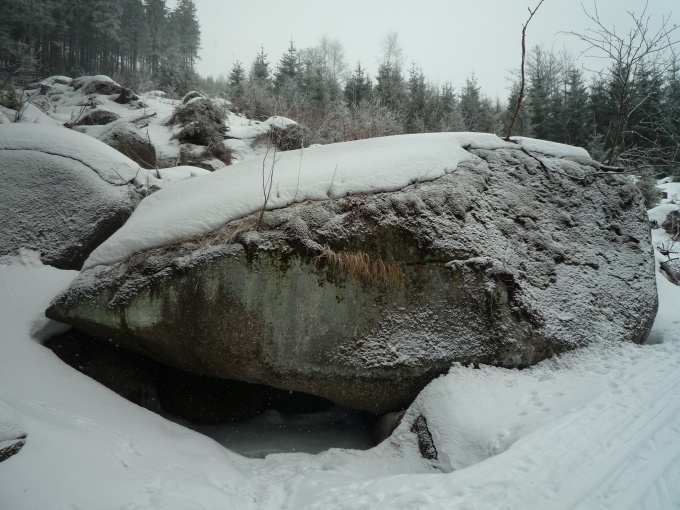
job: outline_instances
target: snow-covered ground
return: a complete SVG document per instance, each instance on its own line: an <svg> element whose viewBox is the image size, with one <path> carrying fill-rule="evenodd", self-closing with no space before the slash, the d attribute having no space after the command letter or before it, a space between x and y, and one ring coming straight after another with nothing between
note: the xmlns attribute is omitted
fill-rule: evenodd
<svg viewBox="0 0 680 510"><path fill-rule="evenodd" d="M680 509L680 290L657 271L660 310L647 345L638 346L607 339L521 371L487 367L478 369L456 366L425 388L390 438L371 450L348 449L366 444L346 435L344 446L317 453L274 453L262 458L246 458L235 450L256 457L268 451L281 451L278 445L258 445L254 437L280 427L283 418L270 412L251 422L250 427L202 428L212 439L132 404L63 363L40 343L62 328L42 314L52 298L68 286L78 273L42 266L36 253L23 250L20 256L0 258L0 442L19 431L27 435L24 449L0 464L0 510L83 509L94 510L237 509L603 509ZM334 148L316 147L278 160L279 176L294 184L275 188L284 204L303 190L328 196L329 184L346 187L330 191L333 196L355 191L351 161L339 168L322 169L316 180L300 175L300 158L312 159L315 151L333 154ZM334 434L319 413L303 423L287 420L288 431L297 430L284 441L290 451L298 441L297 452L318 451L319 434ZM175 189L198 187L205 193L223 183L218 173L171 185L149 197L148 203L175 205ZM438 452L438 461L423 460L411 424L417 415L425 415ZM672 196L680 194L680 184L663 183L670 198L649 213L658 221L678 206ZM148 127L158 148L175 147L168 130L159 123ZM159 118L169 115L174 104L156 94L143 98L159 109ZM451 143L448 163L469 140L434 137L432 143ZM422 173L448 171L442 161L428 162L414 171ZM654 243L666 241L662 229L653 230ZM407 183L420 174L392 176ZM359 184L372 190L373 177ZM140 207L138 217L154 216ZM115 260L116 256L105 256L96 263ZM366 143L368 153L380 142ZM141 248L122 243L126 250ZM177 178L192 170L180 169ZM381 186L398 186L378 180ZM209 199L205 209L215 209Z"/></svg>
<svg viewBox="0 0 680 510"><path fill-rule="evenodd" d="M316 455L298 453L274 454L258 460L241 457L203 435L170 422L127 401L69 367L39 343L59 328L42 316L50 299L73 279L77 273L42 266L34 253L24 251L20 257L3 258L0 272L0 419L27 433L27 443L19 453L0 464L0 509L84 509L349 508L473 508L544 509L548 508L669 509L680 506L680 290L659 275L660 312L649 345L618 344L615 339L560 356L523 371L483 367L478 370L457 366L426 388L406 416L426 415L440 458L432 464L420 457L415 437L407 424L399 427L390 439L370 450L332 449ZM309 442L314 442L315 429L310 427Z"/></svg>

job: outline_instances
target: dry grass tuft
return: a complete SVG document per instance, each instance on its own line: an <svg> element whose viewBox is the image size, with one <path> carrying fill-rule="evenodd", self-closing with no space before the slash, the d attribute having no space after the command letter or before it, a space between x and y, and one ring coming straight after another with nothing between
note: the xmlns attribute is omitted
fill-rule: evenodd
<svg viewBox="0 0 680 510"><path fill-rule="evenodd" d="M335 252L327 245L325 245L323 251L313 259L317 265L324 261L335 272L346 272L351 280L355 281L359 279L371 284L384 283L395 286L404 284L404 270L403 263L397 262L386 263L381 259L377 259L371 258L368 254L361 252L353 252L345 251Z"/></svg>

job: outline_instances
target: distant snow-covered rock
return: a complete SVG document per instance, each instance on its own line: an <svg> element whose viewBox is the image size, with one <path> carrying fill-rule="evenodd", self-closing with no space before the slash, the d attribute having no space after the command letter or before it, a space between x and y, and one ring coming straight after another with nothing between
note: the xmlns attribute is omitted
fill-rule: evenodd
<svg viewBox="0 0 680 510"><path fill-rule="evenodd" d="M153 144L148 138L143 131L134 124L124 119L118 119L104 125L88 126L81 125L73 129L78 130L103 142L129 158L142 168L149 169L154 169L156 166L157 158L155 149Z"/></svg>

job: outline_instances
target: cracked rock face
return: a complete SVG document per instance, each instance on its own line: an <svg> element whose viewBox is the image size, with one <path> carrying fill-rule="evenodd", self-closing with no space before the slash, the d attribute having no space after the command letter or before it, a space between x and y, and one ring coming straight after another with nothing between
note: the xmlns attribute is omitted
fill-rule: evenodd
<svg viewBox="0 0 680 510"><path fill-rule="evenodd" d="M431 379L447 371L452 362L491 364L506 367L526 367L557 353L606 337L641 343L646 337L656 314L657 302L652 249L646 213L638 190L624 176L599 173L594 167L564 159L529 156L518 150L473 150L477 157L447 176L398 191L299 204L266 213L258 230L256 217L241 219L203 237L139 253L113 266L99 266L86 271L50 307L46 315L175 367L196 373L259 383L319 395L346 406L380 413L405 408Z"/></svg>

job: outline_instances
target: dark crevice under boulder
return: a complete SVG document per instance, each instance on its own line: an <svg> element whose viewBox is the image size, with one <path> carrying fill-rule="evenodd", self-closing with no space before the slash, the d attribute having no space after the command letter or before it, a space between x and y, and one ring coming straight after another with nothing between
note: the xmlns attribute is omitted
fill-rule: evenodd
<svg viewBox="0 0 680 510"><path fill-rule="evenodd" d="M657 310L653 253L647 217L639 190L624 176L595 173L591 166L549 156L532 157L518 150L472 150L477 157L459 165L455 172L430 182L418 183L398 191L299 204L266 213L258 230L256 216L232 222L212 234L137 254L114 266L98 266L86 271L49 308L46 315L184 371L315 394L345 406L380 413L406 408L429 381L448 370L453 362L524 368L550 356L603 338L640 343L646 339Z"/></svg>
<svg viewBox="0 0 680 510"><path fill-rule="evenodd" d="M284 414L303 414L329 409L333 404L329 401L316 396L276 389L266 386L188 373L159 363L151 359L121 348L110 341L97 339L74 328L47 340L44 345L55 353L62 361L132 402L154 412L166 412L195 424L216 424L245 420L253 417L267 409L274 409Z"/></svg>

